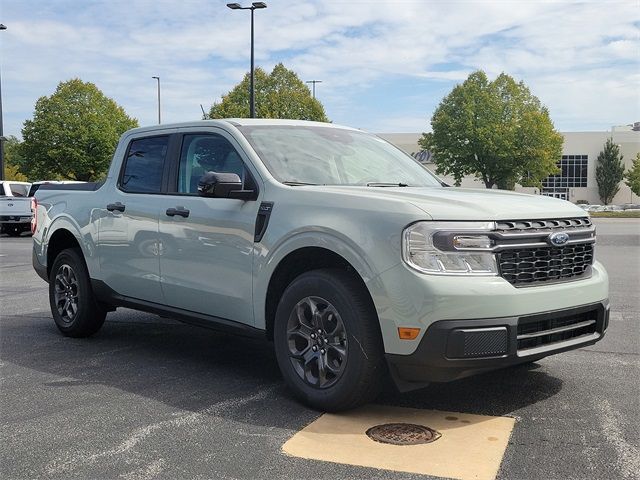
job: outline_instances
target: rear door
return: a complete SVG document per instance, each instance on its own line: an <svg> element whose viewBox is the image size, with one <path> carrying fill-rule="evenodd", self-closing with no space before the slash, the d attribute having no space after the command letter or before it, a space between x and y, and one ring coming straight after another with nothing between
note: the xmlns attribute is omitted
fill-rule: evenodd
<svg viewBox="0 0 640 480"><path fill-rule="evenodd" d="M160 198L166 189L167 176L172 138L170 134L134 138L129 143L115 189L108 195L99 227L97 248L103 280L116 292L127 297L162 304L163 298L160 283L160 275L158 227L160 207Z"/></svg>
<svg viewBox="0 0 640 480"><path fill-rule="evenodd" d="M179 134L180 153L169 182L167 195L162 198L159 226L161 246L160 265L162 287L166 303L173 307L253 325L252 286L252 272L255 226L260 200L247 200L199 197L197 193L197 181L207 171L228 172L237 173L244 181L244 188L257 189L257 174L232 136L221 129L212 129L205 132Z"/></svg>

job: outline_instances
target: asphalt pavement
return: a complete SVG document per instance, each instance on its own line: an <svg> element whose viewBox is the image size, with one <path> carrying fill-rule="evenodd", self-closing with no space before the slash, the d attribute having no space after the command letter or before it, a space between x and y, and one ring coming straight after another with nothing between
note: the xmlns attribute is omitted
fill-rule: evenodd
<svg viewBox="0 0 640 480"><path fill-rule="evenodd" d="M226 335L126 309L109 314L102 330L90 339L69 339L59 334L49 312L47 286L31 269L31 239L1 237L0 248L0 476L4 479L35 478L185 478L407 479L428 477L285 456L281 445L322 414L293 401L280 376L270 342ZM546 358L532 365L497 371L447 384L437 384L403 395L388 388L376 402L385 405L513 417L517 420L497 477L501 479L639 479L640 465L640 221L633 219L595 219L599 234L596 256L610 271L612 317L606 337L599 344Z"/></svg>

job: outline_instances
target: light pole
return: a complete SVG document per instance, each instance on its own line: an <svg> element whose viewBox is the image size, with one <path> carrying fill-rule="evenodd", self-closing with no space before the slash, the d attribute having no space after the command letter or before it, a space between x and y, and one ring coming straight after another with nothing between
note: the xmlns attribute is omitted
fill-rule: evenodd
<svg viewBox="0 0 640 480"><path fill-rule="evenodd" d="M231 3L227 4L227 7L233 10L251 10L251 49L250 72L250 118L256 118L255 111L254 84L254 10L259 9L268 8L265 2L253 2L251 6L243 7L238 3Z"/></svg>
<svg viewBox="0 0 640 480"><path fill-rule="evenodd" d="M316 83L322 83L322 81L320 80L311 80L305 82L308 83L312 84L312 93L314 100L315 98L315 89Z"/></svg>
<svg viewBox="0 0 640 480"><path fill-rule="evenodd" d="M157 80L157 96L158 116L158 124L161 124L161 103L160 82L160 77L158 76L152 76L152 78Z"/></svg>
<svg viewBox="0 0 640 480"><path fill-rule="evenodd" d="M4 180L4 144L5 138L3 134L3 124L2 105L1 82L1 75L0 77L0 180ZM8 28L4 24L0 24L0 30L5 30Z"/></svg>

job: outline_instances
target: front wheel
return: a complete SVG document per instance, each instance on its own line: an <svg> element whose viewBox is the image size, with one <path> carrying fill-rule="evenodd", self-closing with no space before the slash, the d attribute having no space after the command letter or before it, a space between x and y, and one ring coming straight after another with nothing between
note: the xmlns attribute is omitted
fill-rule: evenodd
<svg viewBox="0 0 640 480"><path fill-rule="evenodd" d="M99 305L94 296L88 272L81 251L76 248L62 250L58 255L51 268L49 280L49 296L51 311L57 327L64 335L72 337L88 337L97 332L103 325L106 315L106 310Z"/></svg>
<svg viewBox="0 0 640 480"><path fill-rule="evenodd" d="M277 359L284 379L297 397L312 407L320 410L333 411L347 410L371 401L376 397L385 378L384 353L377 316L367 291L358 279L346 272L335 269L322 269L305 273L294 280L285 291L278 305L274 327L274 340Z"/></svg>

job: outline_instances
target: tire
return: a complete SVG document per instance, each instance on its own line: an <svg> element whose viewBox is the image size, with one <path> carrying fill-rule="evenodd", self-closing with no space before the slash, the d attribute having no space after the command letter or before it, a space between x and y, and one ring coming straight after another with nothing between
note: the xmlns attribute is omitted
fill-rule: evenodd
<svg viewBox="0 0 640 480"><path fill-rule="evenodd" d="M280 299L274 323L274 341L277 360L284 379L297 398L313 408L333 412L351 409L374 400L384 383L387 373L378 319L368 293L356 277L342 270L334 269L321 269L305 273L296 278L287 288Z"/></svg>
<svg viewBox="0 0 640 480"><path fill-rule="evenodd" d="M23 231L22 227L17 225L13 225L5 228L6 233L10 236L13 237L17 237L21 235Z"/></svg>
<svg viewBox="0 0 640 480"><path fill-rule="evenodd" d="M49 277L49 298L52 315L59 330L66 336L78 338L87 337L96 333L103 325L106 315L106 310L99 305L93 293L88 272L81 250L76 248L62 250L54 260Z"/></svg>

